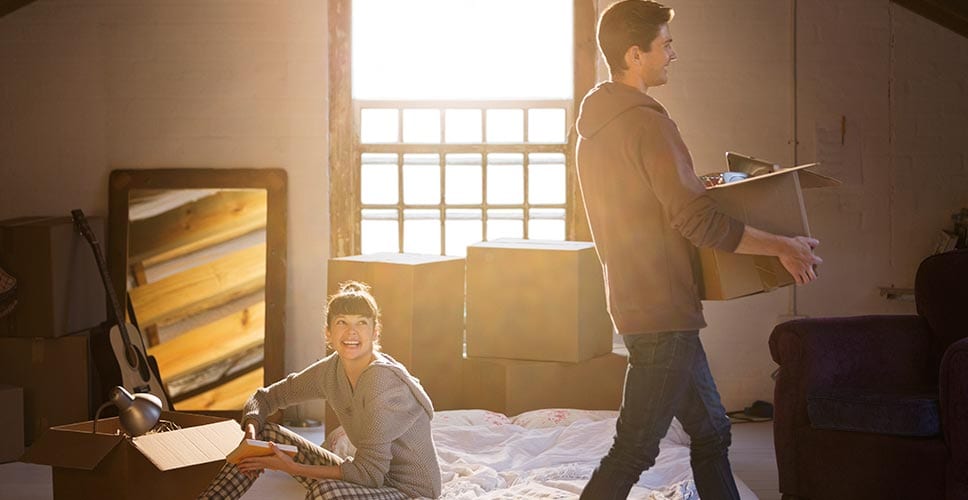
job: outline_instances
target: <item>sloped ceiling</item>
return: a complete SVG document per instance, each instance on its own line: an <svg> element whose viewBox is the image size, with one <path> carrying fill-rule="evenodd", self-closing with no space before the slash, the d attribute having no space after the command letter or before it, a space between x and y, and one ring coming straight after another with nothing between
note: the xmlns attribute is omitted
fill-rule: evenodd
<svg viewBox="0 0 968 500"><path fill-rule="evenodd" d="M0 0L0 18L24 6L33 2L35 0Z"/></svg>
<svg viewBox="0 0 968 500"><path fill-rule="evenodd" d="M896 3L963 36L968 37L968 1L964 0L892 0Z"/></svg>

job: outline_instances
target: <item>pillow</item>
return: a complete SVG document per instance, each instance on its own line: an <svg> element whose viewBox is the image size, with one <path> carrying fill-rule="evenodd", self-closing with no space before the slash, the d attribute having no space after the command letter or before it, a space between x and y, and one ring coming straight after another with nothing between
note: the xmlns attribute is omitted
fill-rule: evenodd
<svg viewBox="0 0 968 500"><path fill-rule="evenodd" d="M525 412L511 418L510 422L516 425L530 429L534 429L561 426L567 426L573 423L581 421L595 421L618 417L618 412L611 410L590 410L553 408L551 409L541 409Z"/></svg>
<svg viewBox="0 0 968 500"><path fill-rule="evenodd" d="M478 409L464 409L460 410L450 410L436 411L432 421L432 427L447 425L472 426L475 425L489 425L493 426L510 424L511 420L503 414L491 411Z"/></svg>

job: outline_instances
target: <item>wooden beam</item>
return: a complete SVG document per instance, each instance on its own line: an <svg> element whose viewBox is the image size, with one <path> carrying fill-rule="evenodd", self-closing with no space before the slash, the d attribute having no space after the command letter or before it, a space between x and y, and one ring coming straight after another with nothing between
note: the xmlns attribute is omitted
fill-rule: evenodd
<svg viewBox="0 0 968 500"><path fill-rule="evenodd" d="M0 17L6 16L6 15L15 11L29 4L34 2L36 0L0 0Z"/></svg>
<svg viewBox="0 0 968 500"><path fill-rule="evenodd" d="M222 385L198 395L177 402L176 406L179 411L204 410L237 410L243 406L245 402L255 391L263 386L264 373L262 368L258 368L242 375Z"/></svg>
<svg viewBox="0 0 968 500"><path fill-rule="evenodd" d="M238 312L231 314L213 322L188 331L169 341L161 343L148 349L148 353L156 358L162 378L169 380L184 377L210 366L241 356L264 343L264 334L265 302L260 302Z"/></svg>
<svg viewBox="0 0 968 500"><path fill-rule="evenodd" d="M330 0L328 4L329 44L328 58L329 64L329 140L330 238L330 257L357 255L360 249L360 187L359 160L356 145L359 141L352 104L351 61L351 0Z"/></svg>
<svg viewBox="0 0 968 500"><path fill-rule="evenodd" d="M573 0L574 60L573 108L576 121L580 109L580 105L585 95L596 84L597 60L598 51L596 37L597 13L596 2L592 0ZM572 123L569 132L569 150L567 156L567 183L568 187L567 198L566 221L567 239L577 241L592 241L584 204L581 196L576 167L576 159L577 131Z"/></svg>
<svg viewBox="0 0 968 500"><path fill-rule="evenodd" d="M195 267L130 291L130 297L140 324L164 326L188 316L225 303L261 289L265 286L266 270L266 244L262 243L224 256L205 265Z"/></svg>
<svg viewBox="0 0 968 500"><path fill-rule="evenodd" d="M968 38L968 4L962 0L891 0L895 3L911 11L937 23L963 36Z"/></svg>
<svg viewBox="0 0 968 500"><path fill-rule="evenodd" d="M141 262L147 266L175 258L237 237L260 228L266 228L267 204L265 190L244 190L240 191L222 191L154 217L131 222L129 237L129 262Z"/></svg>

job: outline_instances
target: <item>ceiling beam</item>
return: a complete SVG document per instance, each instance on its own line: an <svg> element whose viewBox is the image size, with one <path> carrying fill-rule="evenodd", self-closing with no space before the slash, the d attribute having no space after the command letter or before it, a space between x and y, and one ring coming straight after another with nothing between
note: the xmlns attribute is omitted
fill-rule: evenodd
<svg viewBox="0 0 968 500"><path fill-rule="evenodd" d="M968 38L968 3L961 0L891 0L895 3L911 11L937 23L963 36Z"/></svg>
<svg viewBox="0 0 968 500"><path fill-rule="evenodd" d="M3 17L12 12L26 5L34 2L36 0L0 0L0 17Z"/></svg>

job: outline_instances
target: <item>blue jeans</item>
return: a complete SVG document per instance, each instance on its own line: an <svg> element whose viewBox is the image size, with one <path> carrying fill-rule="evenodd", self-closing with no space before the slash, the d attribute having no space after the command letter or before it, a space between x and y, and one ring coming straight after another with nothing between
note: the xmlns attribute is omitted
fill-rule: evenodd
<svg viewBox="0 0 968 500"><path fill-rule="evenodd" d="M659 441L666 433L674 416L678 418L691 439L690 461L697 490L701 500L740 499L727 456L730 441L730 424L716 388L697 331L687 331L623 336L630 355L624 389L624 396L617 423L614 443L593 474L581 495L581 499L596 500L625 499L642 472L653 466L659 451Z"/></svg>

